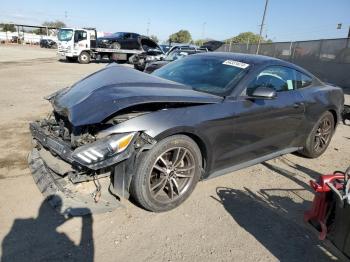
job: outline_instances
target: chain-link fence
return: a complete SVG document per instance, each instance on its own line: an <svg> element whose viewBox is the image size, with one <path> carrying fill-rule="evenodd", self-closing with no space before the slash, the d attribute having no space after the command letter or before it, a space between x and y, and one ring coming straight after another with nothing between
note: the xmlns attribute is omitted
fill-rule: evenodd
<svg viewBox="0 0 350 262"><path fill-rule="evenodd" d="M341 39L330 39L306 41L288 42L264 43L260 45L259 54L274 57L292 62L308 70L324 81L332 83L342 87L350 88L350 38L343 38ZM255 54L257 49L257 44L231 44L222 45L217 51Z"/></svg>

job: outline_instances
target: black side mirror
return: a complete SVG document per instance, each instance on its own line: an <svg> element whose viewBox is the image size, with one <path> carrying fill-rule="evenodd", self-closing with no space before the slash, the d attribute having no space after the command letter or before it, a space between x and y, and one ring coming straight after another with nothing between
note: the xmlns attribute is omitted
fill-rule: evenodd
<svg viewBox="0 0 350 262"><path fill-rule="evenodd" d="M271 88L265 87L257 87L250 95L250 97L258 99L274 99L277 95L275 90Z"/></svg>

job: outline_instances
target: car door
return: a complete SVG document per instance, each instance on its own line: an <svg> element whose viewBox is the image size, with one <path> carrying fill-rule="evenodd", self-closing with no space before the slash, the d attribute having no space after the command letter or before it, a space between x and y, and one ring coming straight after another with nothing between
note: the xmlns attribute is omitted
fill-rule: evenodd
<svg viewBox="0 0 350 262"><path fill-rule="evenodd" d="M232 110L232 117L226 120L230 122L230 131L227 132L226 140L220 147L216 154L215 169L218 169L238 164L255 159L296 146L295 142L298 135L298 129L303 121L305 108L302 95L296 90L295 81L295 70L290 68L278 66L270 66L258 72L239 97L235 100L225 102L225 106L228 110ZM276 98L271 99L255 98L249 97L257 87L266 87L274 89L277 94Z"/></svg>
<svg viewBox="0 0 350 262"><path fill-rule="evenodd" d="M132 34L130 33L124 33L123 40L123 47L121 48L126 49L135 49L134 46L135 46L134 42L136 41L132 38Z"/></svg>
<svg viewBox="0 0 350 262"><path fill-rule="evenodd" d="M76 30L74 36L74 49L77 50L84 50L88 48L89 48L89 43L87 39L87 32L83 30Z"/></svg>

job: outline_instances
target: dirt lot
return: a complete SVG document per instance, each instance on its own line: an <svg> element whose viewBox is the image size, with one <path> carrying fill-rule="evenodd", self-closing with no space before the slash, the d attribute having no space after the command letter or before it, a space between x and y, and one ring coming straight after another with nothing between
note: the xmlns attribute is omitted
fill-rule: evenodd
<svg viewBox="0 0 350 262"><path fill-rule="evenodd" d="M84 218L74 218L67 220L57 214L46 204L42 204L43 198L35 186L26 164L26 156L30 148L28 125L30 121L44 116L51 110L49 105L42 97L60 88L70 85L82 77L104 66L104 64L93 64L85 65L57 62L54 51L26 48L0 47L0 120L1 139L0 144L0 227L1 255L5 261L26 261L34 252L36 261L58 260L76 261L83 257L85 261L135 261L272 261L280 260L289 261L327 261L336 259L322 243L311 233L305 229L302 220L303 213L309 206L313 196L308 186L308 181L333 170L345 170L350 163L350 126L339 125L330 147L322 157L312 160L295 155L288 155L215 179L199 183L189 200L175 210L166 213L156 214L145 211L127 201L123 201L126 207L113 212Z"/></svg>

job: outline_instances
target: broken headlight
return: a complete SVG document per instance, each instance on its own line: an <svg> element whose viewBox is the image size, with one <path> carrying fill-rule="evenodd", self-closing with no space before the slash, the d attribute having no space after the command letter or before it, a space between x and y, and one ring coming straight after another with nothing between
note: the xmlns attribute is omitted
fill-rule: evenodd
<svg viewBox="0 0 350 262"><path fill-rule="evenodd" d="M74 151L72 155L74 159L83 164L93 164L104 160L110 158L119 153L123 152L129 145L133 139L135 132L131 133L121 134L116 134L99 140L91 144L82 146L78 148Z"/></svg>

